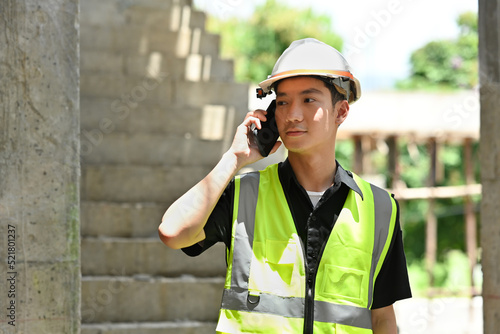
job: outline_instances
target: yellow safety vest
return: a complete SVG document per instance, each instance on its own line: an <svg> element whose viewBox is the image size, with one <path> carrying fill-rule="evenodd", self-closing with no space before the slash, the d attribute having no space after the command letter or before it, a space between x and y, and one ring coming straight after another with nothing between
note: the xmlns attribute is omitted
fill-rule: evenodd
<svg viewBox="0 0 500 334"><path fill-rule="evenodd" d="M263 171L246 174L235 179L234 209L231 247L228 253L228 266L217 331L219 333L302 333L304 329L304 319L306 298L306 269L302 243L299 237L279 179L277 165L271 165ZM350 190L343 208L333 228L321 258L315 282L314 295L314 333L371 333L371 308L375 281L387 253L393 233L396 216L396 203L388 192L372 185L355 175L354 178L364 197Z"/></svg>

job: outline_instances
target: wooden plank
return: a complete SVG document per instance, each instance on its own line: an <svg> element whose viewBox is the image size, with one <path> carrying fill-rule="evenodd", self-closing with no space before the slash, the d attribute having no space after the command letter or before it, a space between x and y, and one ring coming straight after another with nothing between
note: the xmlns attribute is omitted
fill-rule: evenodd
<svg viewBox="0 0 500 334"><path fill-rule="evenodd" d="M479 195L481 194L482 188L481 184L471 184L467 185L454 186L432 187L410 188L399 188L391 189L390 192L393 193L398 200L428 199L435 198L433 199L445 198L449 198Z"/></svg>

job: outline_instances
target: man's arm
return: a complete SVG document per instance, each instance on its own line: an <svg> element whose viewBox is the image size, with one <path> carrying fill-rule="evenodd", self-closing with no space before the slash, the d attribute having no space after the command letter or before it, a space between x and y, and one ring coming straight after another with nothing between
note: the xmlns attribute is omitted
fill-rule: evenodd
<svg viewBox="0 0 500 334"><path fill-rule="evenodd" d="M248 113L243 122L237 129L233 142L230 148L223 156L219 162L209 174L177 200L166 210L158 230L160 238L166 245L174 249L178 249L190 246L205 239L204 227L217 202L228 184L241 168L262 158L257 147L251 140L252 136L250 127L253 123L258 128L262 127L260 122L266 120L265 116L266 112L261 109ZM273 154L282 143L278 142L273 149Z"/></svg>
<svg viewBox="0 0 500 334"><path fill-rule="evenodd" d="M393 306L392 305L384 307L371 310L372 316L372 328L374 334L397 334L397 326L396 319Z"/></svg>

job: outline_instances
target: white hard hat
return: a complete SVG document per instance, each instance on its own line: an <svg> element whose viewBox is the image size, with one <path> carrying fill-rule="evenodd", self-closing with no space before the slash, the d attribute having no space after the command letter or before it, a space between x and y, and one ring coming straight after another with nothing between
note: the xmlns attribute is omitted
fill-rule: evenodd
<svg viewBox="0 0 500 334"><path fill-rule="evenodd" d="M274 83L280 80L294 76L313 75L329 78L331 78L331 82L339 92L345 96L349 103L353 103L359 99L361 95L361 89L359 81L353 75L350 67L348 63L341 53L334 48L324 43L313 38L307 38L292 42L290 46L286 49L276 62L271 75L269 75L267 80L262 81L259 85L265 93L270 93Z"/></svg>

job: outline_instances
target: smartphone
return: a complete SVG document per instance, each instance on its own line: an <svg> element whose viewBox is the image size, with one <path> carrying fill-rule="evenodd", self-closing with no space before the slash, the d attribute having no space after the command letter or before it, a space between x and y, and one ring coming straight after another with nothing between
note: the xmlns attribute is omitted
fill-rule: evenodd
<svg viewBox="0 0 500 334"><path fill-rule="evenodd" d="M261 122L261 128L260 130L256 128L253 131L260 153L263 157L267 157L277 141L279 137L279 134L275 118L276 100L273 100L268 107L266 117L267 118L266 122Z"/></svg>

